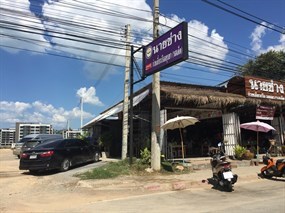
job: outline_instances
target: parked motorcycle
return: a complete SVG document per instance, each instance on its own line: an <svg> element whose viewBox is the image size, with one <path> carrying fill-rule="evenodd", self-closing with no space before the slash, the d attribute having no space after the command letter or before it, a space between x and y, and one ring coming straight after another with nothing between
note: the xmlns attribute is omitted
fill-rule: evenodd
<svg viewBox="0 0 285 213"><path fill-rule="evenodd" d="M221 143L219 143L217 148L212 149L210 152L211 157L210 161L212 169L213 174L213 178L212 178L214 186L219 186L225 190L230 192L233 191L233 186L237 181L238 176L232 172L231 167L231 163L227 161L226 162L226 157L223 151L221 145L222 147Z"/></svg>
<svg viewBox="0 0 285 213"><path fill-rule="evenodd" d="M278 159L274 164L274 161L272 157L271 159L268 155L264 155L266 156L263 156L263 163L267 166L262 167L261 170L260 176L266 178L272 178L273 176L278 177L284 177L285 179L285 159Z"/></svg>

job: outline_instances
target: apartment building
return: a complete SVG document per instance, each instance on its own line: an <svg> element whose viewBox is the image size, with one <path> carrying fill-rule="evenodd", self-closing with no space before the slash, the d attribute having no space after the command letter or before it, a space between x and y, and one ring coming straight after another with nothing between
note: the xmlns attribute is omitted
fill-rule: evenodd
<svg viewBox="0 0 285 213"><path fill-rule="evenodd" d="M3 148L10 148L13 142L14 144L15 140L15 128L2 128L4 129L0 129L0 147Z"/></svg>
<svg viewBox="0 0 285 213"><path fill-rule="evenodd" d="M61 133L63 134L63 138L77 138L81 135L81 131L79 130L65 130Z"/></svg>
<svg viewBox="0 0 285 213"><path fill-rule="evenodd" d="M53 134L53 129L51 124L33 123L29 123L17 122L16 125L16 131L15 140L18 141L24 137L25 136L31 134Z"/></svg>

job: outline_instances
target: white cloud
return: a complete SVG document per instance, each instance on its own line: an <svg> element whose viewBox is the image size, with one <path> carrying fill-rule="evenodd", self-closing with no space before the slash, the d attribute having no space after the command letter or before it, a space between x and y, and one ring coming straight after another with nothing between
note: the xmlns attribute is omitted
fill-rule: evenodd
<svg viewBox="0 0 285 213"><path fill-rule="evenodd" d="M191 56L200 58L201 59L207 61L212 61L216 65L224 63L222 61L223 59L224 61L226 57L228 52L228 47L226 43L224 41L222 36L214 29L210 31L208 27L203 23L197 20L193 20L188 23L188 34L192 35L188 38L189 46L189 52L190 50L189 56L191 59Z"/></svg>
<svg viewBox="0 0 285 213"><path fill-rule="evenodd" d="M36 122L43 123L52 124L55 129L59 129L66 128L67 121L78 120L78 122L81 117L81 111L79 107L76 107L70 110L67 110L62 107L55 108L52 104L47 104L40 101L35 101L32 103L18 102L14 102L0 101L0 110L1 126L6 127L15 127L15 122ZM103 104L96 95L96 91L94 87L87 88L83 87L78 90L76 94L78 97L82 97L85 103L87 103L98 106L103 106ZM88 112L83 111L83 119L89 119L94 118L94 115Z"/></svg>
<svg viewBox="0 0 285 213"><path fill-rule="evenodd" d="M31 106L31 105L27 103L21 102L13 102L1 101L0 104L0 111L6 111L10 112L10 111L12 112L21 113L26 110L32 107Z"/></svg>
<svg viewBox="0 0 285 213"><path fill-rule="evenodd" d="M60 129L65 128L68 120L73 120L75 119L79 120L81 116L81 110L77 107L70 110L66 110L62 107L56 108L50 104L45 104L39 101L36 101L30 104L31 103L16 102L12 102L2 101L0 104L0 111L1 125L8 127L15 127L15 122L36 122L43 123L52 124L55 129ZM83 119L90 119L94 117L93 113L83 112Z"/></svg>
<svg viewBox="0 0 285 213"><path fill-rule="evenodd" d="M85 87L81 88L77 91L77 96L83 99L83 102L86 103L93 104L91 105L103 106L103 104L96 95L96 89L93 87L88 88L88 89Z"/></svg>
<svg viewBox="0 0 285 213"><path fill-rule="evenodd" d="M4 15L2 20L9 21L12 23L19 24L19 30L15 31L5 29L1 29L1 33L9 36L0 38L1 45L42 52L51 52L55 53L62 52L70 56L75 56L79 58L86 58L107 63L114 63L123 66L125 65L125 50L120 50L107 46L78 42L71 39L68 35L76 33L77 37L84 36L90 37L87 41L96 42L104 38L108 41L112 40L118 43L123 39L123 29L125 25L130 24L131 26L132 35L145 35L133 38L132 42L139 44L148 44L152 39L152 12L144 12L152 10L145 0L122 0L96 1L92 0L76 1L72 1L73 6L69 7L66 1L61 1L51 0L42 7L43 15L50 18L44 21L40 21L29 9L29 1L25 0L1 0L1 7L8 9L21 10L17 12L11 13L11 19ZM78 107L68 110L61 107L57 108L50 104L45 104L40 101L36 101L32 103L14 102L9 102L1 101L0 117L6 122L14 125L16 121L27 122L34 122L49 123L53 124L55 128L65 127L67 120L80 118L81 113ZM199 52L197 53L190 53L190 56L198 56L203 59L201 53L216 57L221 59L225 59L228 50L223 38L215 29L211 30L203 23L196 20L188 21L189 46L189 50ZM90 78L100 80L107 79L114 75L118 75L118 71L117 67L101 64L88 62L84 62L84 70L86 75ZM93 87L88 88L83 87L77 91L76 95L83 98L85 103L102 106L103 104L96 95L96 89ZM186 20L174 14L170 18L160 17L160 24L174 27L180 22ZM101 6L118 14L122 13L129 15L129 19L111 16L105 14L99 13ZM54 33L50 33L50 42L47 42L45 31L47 28L50 32L54 31L61 32L64 38L60 38ZM21 32L20 30L27 30L26 26L36 27L39 34ZM37 42L25 42L12 38L31 39ZM142 22L131 17L132 16L150 20L149 22ZM83 116L86 119L94 117L89 113L84 111ZM160 34L165 33L170 28L160 27ZM20 50L3 48L7 51L16 53ZM82 28L75 25L77 23L86 24L86 28ZM60 18L63 22L56 22L54 18ZM106 32L99 31L95 28L106 29ZM129 9L130 4L132 8L138 8L139 10ZM217 45L224 47L217 50ZM107 33L114 30L118 33ZM89 49L94 51L85 51L82 49ZM19 14L21 12L25 13L25 16ZM87 10L78 10L83 7ZM70 24L66 25L63 19ZM117 5L128 6L124 8ZM107 54L98 53L98 51L106 53ZM94 9L99 10L94 13ZM76 48L66 48L71 46ZM112 54L118 55L120 56L112 56ZM104 45L109 44L105 41ZM204 59L211 60L208 57ZM218 61L214 63L222 63Z"/></svg>
<svg viewBox="0 0 285 213"><path fill-rule="evenodd" d="M42 10L43 16L48 17L45 21L39 20L30 10L30 2L26 0L17 0L13 1L3 0L3 8L11 9L15 10L10 18L3 15L4 19L12 23L19 24L18 30L14 31L3 29L2 33L9 36L1 38L1 45L6 45L12 47L31 50L37 52L48 52L64 53L67 55L79 58L85 58L106 63L115 63L124 67L125 56L125 51L114 48L108 42L112 41L119 44L124 38L124 26L130 23L132 32L148 34L148 30L152 28L152 13L144 10L152 11L150 7L144 0L122 0L96 1L92 0L76 1L72 1L72 7L68 1L64 2L55 0L51 0L43 4ZM92 79L108 78L110 75L117 74L116 67L109 68L99 63L92 63L91 65L86 62L85 71L87 76ZM110 11L118 15L123 14L130 15L130 18L116 17L107 15L105 11ZM22 32L20 30L30 30L24 26L29 26L33 27L32 31L35 32L34 28L39 28L36 32L38 34ZM138 17L151 20L143 24L131 16ZM14 38L27 38L34 39L34 42L24 42ZM4 50L15 53L19 52L19 49L9 49L2 46ZM77 39L87 41L87 43L75 41L71 34L76 34ZM91 44L103 39L107 41L100 44ZM120 56L112 59L109 53L113 53ZM47 40L47 29L49 32L49 40ZM140 42L143 38L138 38L136 42ZM138 8L138 10L130 9L130 4L132 8ZM22 12L29 15L23 17ZM85 52L84 48L90 50ZM82 38L86 35L87 39ZM124 7L117 5L123 5Z"/></svg>
<svg viewBox="0 0 285 213"><path fill-rule="evenodd" d="M0 41L2 48L8 52L16 54L22 49L26 49L35 51L35 52L44 50L45 48L49 48L50 44L45 42L43 35L44 30L44 26L42 25L41 21L34 17L34 16L29 9L29 5L28 1L24 0L17 0L11 1L3 0L1 7L9 9L7 10L12 10L12 13L7 11L5 15L1 16L1 20L11 22L16 24L15 27L17 31L6 28L5 27L1 28L1 33L2 35ZM35 29L36 28L38 29L33 31L36 33L31 33L23 32L27 30L26 26L31 26ZM17 13L27 14L22 18L17 17ZM27 40L36 40L37 42L32 43L24 42ZM6 46L11 47L15 48L6 48Z"/></svg>
<svg viewBox="0 0 285 213"><path fill-rule="evenodd" d="M269 46L265 48L263 46L263 41L262 39L265 35L266 37L266 32L270 30L265 27L266 26L269 26L264 22L260 23L265 26L258 25L254 30L251 35L250 38L252 39L251 44L252 50L256 52L257 55L267 52L271 50L279 51L281 50L285 51L285 35L283 34L280 35L279 43L275 45Z"/></svg>
<svg viewBox="0 0 285 213"><path fill-rule="evenodd" d="M265 35L266 27L258 25L253 32L250 37L252 40L251 44L252 48L252 50L256 52L260 52L262 47L262 42L261 38ZM267 24L264 22L262 22L263 25Z"/></svg>
<svg viewBox="0 0 285 213"><path fill-rule="evenodd" d="M78 1L72 1L72 7L68 6L66 2L51 0L43 5L43 15L50 18L44 21L39 20L29 9L29 2L26 0L17 0L15 1L3 0L8 8L16 8L12 6L21 4L25 6L20 9L31 17L24 19L17 13L13 14L13 19L6 18L13 22L17 21L22 26L31 26L39 28L39 34L34 34L17 31L6 33L13 34L17 37L27 37L41 41L33 43L16 43L20 41L9 38L5 38L4 45L20 47L43 52L50 51L58 53L63 52L70 56L75 56L79 58L86 58L105 63L114 63L121 66L125 66L125 50L114 48L108 42L111 41L119 43L126 38L123 37L125 25L130 24L132 35L142 35L144 36L133 37L132 42L139 44L146 44L150 42L152 33L152 8L147 4L145 0L122 0L96 1L92 0ZM227 46L223 41L223 37L214 30L210 31L206 25L196 20L193 20L189 22L189 32L192 36L189 39L189 46L190 50L199 51L198 54L192 53L190 55L204 58L199 53L205 53L208 55L224 60L228 51ZM114 66L110 66L98 63L85 62L84 71L89 79L104 80L114 75L118 75L118 68ZM160 17L160 24L172 27L185 20L174 14L172 14L170 18ZM74 34L78 35L78 39L83 39L81 36L89 38L87 43L74 41L68 34ZM169 28L160 27L160 35L169 30ZM117 13L117 17L107 15L105 11ZM136 17L151 20L143 23L135 18ZM50 39L47 43L47 38L45 34L45 30L49 30ZM104 38L106 42L98 44L92 44L92 42L96 43ZM118 17L121 15L129 15L129 18ZM55 21L59 17L63 22ZM132 8L138 8L138 10L130 9L130 4ZM225 48L217 48L217 45ZM214 60L207 57L206 60ZM221 61L215 61L215 63L221 63ZM73 24L66 25L65 22ZM86 51L82 49L88 49L91 51ZM98 28L106 31L99 31ZM118 55L115 58L112 54ZM62 34L54 33L61 32ZM123 5L123 7L117 5Z"/></svg>

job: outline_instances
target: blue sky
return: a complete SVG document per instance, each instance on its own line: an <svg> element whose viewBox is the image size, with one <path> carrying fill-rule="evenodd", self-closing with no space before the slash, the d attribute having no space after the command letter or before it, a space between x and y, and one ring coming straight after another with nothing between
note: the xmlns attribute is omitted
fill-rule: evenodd
<svg viewBox="0 0 285 213"><path fill-rule="evenodd" d="M88 122L101 112L123 99L125 54L124 47L124 25L131 24L132 44L139 46L150 43L152 36L152 0L83 0L17 0L13 1L1 0L0 39L0 128L8 128L15 127L15 122L33 122L50 123L57 129L66 128L68 119L71 128L76 129L80 127L80 97L84 100L84 123ZM176 66L161 71L161 80L207 85L216 85L228 79L234 75L234 71L224 71L194 64L196 58L213 63L219 67L245 64L250 59L269 50L285 50L285 35L224 11L200 0L160 0L160 24L160 35L184 20L188 22L188 26L190 59L178 65L189 67L187 69ZM258 23L271 27L270 23L281 27L285 26L285 0L224 0L224 2L266 21L258 20ZM135 89L141 88L151 82L153 78L149 77L142 82L136 85ZM113 48L113 43L109 46L109 41L117 43L120 48ZM208 1L221 5L217 0ZM79 38L85 42L78 42Z"/></svg>

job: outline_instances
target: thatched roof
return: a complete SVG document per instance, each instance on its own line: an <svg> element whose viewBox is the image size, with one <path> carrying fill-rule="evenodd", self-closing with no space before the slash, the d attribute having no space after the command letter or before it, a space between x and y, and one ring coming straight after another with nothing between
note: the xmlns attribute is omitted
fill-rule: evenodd
<svg viewBox="0 0 285 213"><path fill-rule="evenodd" d="M180 84L168 82L161 82L161 91L163 95L164 93L165 98L169 98L174 100L175 104L191 103L197 106L207 105L210 104L215 107L221 107L221 106L225 107L231 105L250 105L255 104L253 105L264 103L275 105L281 105L285 103L284 101L278 101L262 99L254 98L247 98L242 95L224 92L222 87L217 87L203 86L184 84Z"/></svg>

